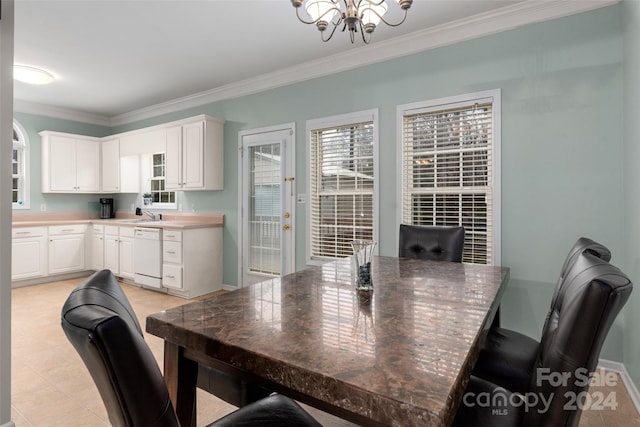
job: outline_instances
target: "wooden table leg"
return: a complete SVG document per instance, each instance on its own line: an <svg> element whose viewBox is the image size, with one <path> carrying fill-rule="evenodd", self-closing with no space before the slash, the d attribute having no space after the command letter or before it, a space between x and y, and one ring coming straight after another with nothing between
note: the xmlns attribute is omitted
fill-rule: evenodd
<svg viewBox="0 0 640 427"><path fill-rule="evenodd" d="M164 376L167 387L169 391L169 395L177 414L179 420L182 427L196 427L196 386L198 370L198 363L188 359L183 356L184 349L172 343L165 341L164 348Z"/></svg>

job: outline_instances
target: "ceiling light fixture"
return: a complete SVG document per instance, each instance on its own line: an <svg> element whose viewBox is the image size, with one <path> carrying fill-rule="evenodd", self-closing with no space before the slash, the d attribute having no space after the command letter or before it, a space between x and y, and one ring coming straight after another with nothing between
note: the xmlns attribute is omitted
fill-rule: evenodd
<svg viewBox="0 0 640 427"><path fill-rule="evenodd" d="M26 83L39 85L48 84L54 81L55 79L54 75L44 70L35 67L24 65L14 65L13 70L13 75L14 79Z"/></svg>
<svg viewBox="0 0 640 427"><path fill-rule="evenodd" d="M315 24L321 33L321 38L325 42L331 39L337 27L344 22L343 31L348 28L352 44L359 27L364 43L368 44L371 38L371 34L381 21L390 26L398 26L404 22L407 16L407 11L411 7L413 0L394 0L404 12L402 20L396 23L391 23L383 19L388 7L385 0L290 0L295 8L298 19L305 24ZM300 16L300 8L304 2L307 13L311 20L306 19ZM330 22L333 26L327 38L325 31L328 27Z"/></svg>

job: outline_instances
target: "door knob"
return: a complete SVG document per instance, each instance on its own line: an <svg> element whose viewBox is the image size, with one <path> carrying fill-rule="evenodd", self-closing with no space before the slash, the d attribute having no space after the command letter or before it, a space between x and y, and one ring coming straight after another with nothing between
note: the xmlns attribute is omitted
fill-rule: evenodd
<svg viewBox="0 0 640 427"><path fill-rule="evenodd" d="M283 226L283 230L288 231L286 230L290 230L290 228L291 228L289 224L284 224Z"/></svg>

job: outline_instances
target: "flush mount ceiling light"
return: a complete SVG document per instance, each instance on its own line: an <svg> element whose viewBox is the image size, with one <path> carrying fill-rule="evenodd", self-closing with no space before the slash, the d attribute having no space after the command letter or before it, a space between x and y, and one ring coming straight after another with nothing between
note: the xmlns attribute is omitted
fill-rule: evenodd
<svg viewBox="0 0 640 427"><path fill-rule="evenodd" d="M369 43L372 33L381 21L390 26L398 26L404 22L407 16L407 11L411 7L413 0L393 0L405 12L403 17L398 23L391 23L385 20L384 16L388 8L386 2L392 0L290 0L295 8L298 19L305 24L315 24L320 32L322 40L326 42L331 39L336 29L340 24L344 22L343 31L348 28L351 42L354 42L355 34L359 29L365 44ZM310 20L300 16L300 8L303 3ZM329 25L333 25L327 38L325 32Z"/></svg>
<svg viewBox="0 0 640 427"><path fill-rule="evenodd" d="M35 67L24 65L14 65L13 70L13 75L14 79L25 83L41 85L46 84L53 82L55 78L54 75L44 70Z"/></svg>

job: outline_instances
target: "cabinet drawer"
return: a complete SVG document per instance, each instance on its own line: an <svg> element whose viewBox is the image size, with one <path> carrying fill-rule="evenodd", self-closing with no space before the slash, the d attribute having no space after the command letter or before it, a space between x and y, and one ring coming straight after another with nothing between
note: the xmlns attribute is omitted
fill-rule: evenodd
<svg viewBox="0 0 640 427"><path fill-rule="evenodd" d="M104 231L104 225L99 225L93 224L92 227L93 233L96 234L102 234Z"/></svg>
<svg viewBox="0 0 640 427"><path fill-rule="evenodd" d="M170 288L178 289L182 289L182 267L178 265L167 264L163 264L163 273L162 282L163 286Z"/></svg>
<svg viewBox="0 0 640 427"><path fill-rule="evenodd" d="M122 237L129 237L133 238L134 236L134 227L119 227L119 235Z"/></svg>
<svg viewBox="0 0 640 427"><path fill-rule="evenodd" d="M181 231L169 230L165 230L167 229L163 230L163 240L166 241L181 242L182 240L182 233Z"/></svg>
<svg viewBox="0 0 640 427"><path fill-rule="evenodd" d="M119 227L117 226L105 226L105 234L107 235L118 236L119 234Z"/></svg>
<svg viewBox="0 0 640 427"><path fill-rule="evenodd" d="M68 225L49 226L49 235L55 235L76 234L82 234L86 232L87 226L86 224L72 224Z"/></svg>
<svg viewBox="0 0 640 427"><path fill-rule="evenodd" d="M171 263L182 264L182 246L181 242L169 241L163 241L163 263Z"/></svg>
<svg viewBox="0 0 640 427"><path fill-rule="evenodd" d="M46 227L17 227L12 229L12 239L20 238L31 237L46 236Z"/></svg>

